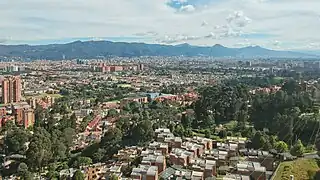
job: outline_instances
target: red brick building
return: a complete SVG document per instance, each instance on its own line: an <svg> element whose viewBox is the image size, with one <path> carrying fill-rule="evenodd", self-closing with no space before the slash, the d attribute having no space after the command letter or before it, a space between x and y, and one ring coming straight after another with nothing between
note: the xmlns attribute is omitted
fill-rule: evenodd
<svg viewBox="0 0 320 180"><path fill-rule="evenodd" d="M2 103L5 104L9 103L20 102L21 100L21 80L19 76L12 76L5 78L2 82Z"/></svg>

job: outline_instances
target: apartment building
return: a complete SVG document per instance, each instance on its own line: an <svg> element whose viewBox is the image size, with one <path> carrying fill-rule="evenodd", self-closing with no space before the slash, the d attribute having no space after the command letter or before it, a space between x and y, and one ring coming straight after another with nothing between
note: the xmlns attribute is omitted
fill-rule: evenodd
<svg viewBox="0 0 320 180"><path fill-rule="evenodd" d="M166 161L165 156L161 155L152 155L150 154L142 158L141 164L144 165L158 166L157 167L158 173L161 173L165 168L166 170Z"/></svg>
<svg viewBox="0 0 320 180"><path fill-rule="evenodd" d="M158 168L157 166L143 165L139 165L139 167L135 168L132 169L131 178L137 180L158 180Z"/></svg>
<svg viewBox="0 0 320 180"><path fill-rule="evenodd" d="M204 178L215 176L217 175L217 172L216 161L212 160L202 159L194 159L190 161L191 168L192 170L200 172L204 172L203 173Z"/></svg>
<svg viewBox="0 0 320 180"><path fill-rule="evenodd" d="M185 149L177 148L173 148L170 154L169 153L170 162L173 164L177 165L186 166L190 164L192 159L194 159L194 153L186 150Z"/></svg>
<svg viewBox="0 0 320 180"><path fill-rule="evenodd" d="M242 161L237 164L235 174L250 176L254 179L257 180L266 180L266 168L262 166L261 165L260 163L248 161Z"/></svg>
<svg viewBox="0 0 320 180"><path fill-rule="evenodd" d="M21 80L19 76L9 76L11 77L6 77L6 78L2 80L2 99L1 103L5 104L19 102L21 101L21 88L22 90Z"/></svg>
<svg viewBox="0 0 320 180"><path fill-rule="evenodd" d="M26 128L33 125L35 121L35 116L34 111L31 107L30 105L26 104L14 104L16 105L12 105L12 113L15 118L15 121L17 125L21 125L25 127Z"/></svg>
<svg viewBox="0 0 320 180"><path fill-rule="evenodd" d="M153 142L149 144L149 149L152 149L161 151L161 154L165 155L169 153L169 147L167 143L157 142Z"/></svg>
<svg viewBox="0 0 320 180"><path fill-rule="evenodd" d="M183 142L181 148L191 152L194 154L194 158L199 157L201 157L205 151L205 146L203 145L191 142L186 141L188 142Z"/></svg>

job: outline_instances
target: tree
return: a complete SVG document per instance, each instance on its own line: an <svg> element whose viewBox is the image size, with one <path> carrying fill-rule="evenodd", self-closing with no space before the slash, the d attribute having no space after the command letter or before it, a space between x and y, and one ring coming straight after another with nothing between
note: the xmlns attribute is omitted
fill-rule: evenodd
<svg viewBox="0 0 320 180"><path fill-rule="evenodd" d="M192 121L190 117L186 114L184 114L186 113L182 114L181 121L182 126L185 128L190 128L192 123Z"/></svg>
<svg viewBox="0 0 320 180"><path fill-rule="evenodd" d="M275 149L280 153L287 152L288 150L288 145L283 141L278 141L280 142L276 142L275 145Z"/></svg>
<svg viewBox="0 0 320 180"><path fill-rule="evenodd" d="M212 127L215 123L214 117L211 115L207 115L204 119L202 123L202 127L206 128L207 127Z"/></svg>
<svg viewBox="0 0 320 180"><path fill-rule="evenodd" d="M70 129L72 126L72 124L70 120L67 115L64 115L60 121L59 122L59 129L62 131L67 128L69 127Z"/></svg>
<svg viewBox="0 0 320 180"><path fill-rule="evenodd" d="M67 157L66 154L67 148L62 142L56 141L58 142L54 142L56 143L52 145L52 149L54 161L55 160L57 161L65 159Z"/></svg>
<svg viewBox="0 0 320 180"><path fill-rule="evenodd" d="M5 139L5 142L4 142L6 146L7 154L19 153L20 154L25 154L26 148L27 150L26 143L28 142L29 138L30 135L23 129L16 128L12 131L9 131Z"/></svg>
<svg viewBox="0 0 320 180"><path fill-rule="evenodd" d="M118 115L118 111L115 109L112 109L108 110L107 118L108 117L114 117Z"/></svg>
<svg viewBox="0 0 320 180"><path fill-rule="evenodd" d="M218 136L223 139L224 138L228 137L227 136L227 132L224 128L223 130L219 131Z"/></svg>
<svg viewBox="0 0 320 180"><path fill-rule="evenodd" d="M34 178L32 173L28 171L27 170L23 176L21 176L22 180L33 180Z"/></svg>
<svg viewBox="0 0 320 180"><path fill-rule="evenodd" d="M85 177L83 173L79 170L77 170L74 174L72 178L72 180L85 180Z"/></svg>
<svg viewBox="0 0 320 180"><path fill-rule="evenodd" d="M133 139L134 141L139 143L143 143L151 141L154 136L154 132L152 127L152 123L148 120L143 120L136 125L133 130Z"/></svg>
<svg viewBox="0 0 320 180"><path fill-rule="evenodd" d="M47 126L46 128L48 132L51 132L52 131L54 127L57 122L53 115L54 114L50 114L48 118L47 119L46 127Z"/></svg>
<svg viewBox="0 0 320 180"><path fill-rule="evenodd" d="M5 122L5 124L3 126L2 131L5 132L13 131L16 127L15 123L13 122L15 121L9 121Z"/></svg>
<svg viewBox="0 0 320 180"><path fill-rule="evenodd" d="M106 155L106 151L107 150L100 148L93 154L93 161L96 162L101 162L101 161L104 157L105 153Z"/></svg>
<svg viewBox="0 0 320 180"><path fill-rule="evenodd" d="M132 113L140 113L141 109L141 104L137 102L130 102L129 105Z"/></svg>
<svg viewBox="0 0 320 180"><path fill-rule="evenodd" d="M71 122L70 126L72 126L70 128L76 129L77 127L77 118L74 112L70 117L70 124Z"/></svg>
<svg viewBox="0 0 320 180"><path fill-rule="evenodd" d="M25 174L28 172L28 168L27 164L26 164L22 162L22 163L19 164L17 171L18 175L22 177L26 175Z"/></svg>
<svg viewBox="0 0 320 180"><path fill-rule="evenodd" d="M150 113L149 112L145 110L145 111L142 112L143 119L145 120L149 120L150 118Z"/></svg>
<svg viewBox="0 0 320 180"><path fill-rule="evenodd" d="M58 179L59 175L59 173L55 171L48 171L45 177L51 180L53 180Z"/></svg>
<svg viewBox="0 0 320 180"><path fill-rule="evenodd" d="M37 104L36 103L36 107L34 112L35 116L35 126L38 127L43 126L45 114L45 110L43 109L41 105Z"/></svg>
<svg viewBox="0 0 320 180"><path fill-rule="evenodd" d="M119 178L117 175L113 174L112 175L110 178L110 180L118 180Z"/></svg>
<svg viewBox="0 0 320 180"><path fill-rule="evenodd" d="M253 138L254 134L255 136L256 130L255 131L254 127L247 127L249 128L245 128L241 133L242 136L244 137Z"/></svg>
<svg viewBox="0 0 320 180"><path fill-rule="evenodd" d="M210 138L211 137L211 133L209 129L206 129L205 132L205 136L206 138Z"/></svg>
<svg viewBox="0 0 320 180"><path fill-rule="evenodd" d="M61 103L58 110L60 111L58 111L59 113L64 115L67 114L68 114L68 109L69 109L66 103L62 103L62 105Z"/></svg>
<svg viewBox="0 0 320 180"><path fill-rule="evenodd" d="M33 137L32 137L30 142L29 147L26 153L27 158L28 166L34 170L38 169L40 172L42 168L46 166L49 161L51 160L52 154L52 149L51 144L50 135L45 129L41 128L36 128Z"/></svg>
<svg viewBox="0 0 320 180"><path fill-rule="evenodd" d="M107 157L111 157L121 148L121 144L123 135L120 129L116 128L110 128L105 134L102 138L100 142L100 147L103 148L106 152Z"/></svg>
<svg viewBox="0 0 320 180"><path fill-rule="evenodd" d="M73 145L73 140L76 134L74 129L72 128L67 128L63 130L62 138L61 139L62 141L68 149Z"/></svg>
<svg viewBox="0 0 320 180"><path fill-rule="evenodd" d="M73 162L72 166L75 167L79 168L79 167L83 166L87 166L91 164L92 164L92 159L88 157L84 157L81 156L77 157L77 159Z"/></svg>
<svg viewBox="0 0 320 180"><path fill-rule="evenodd" d="M266 134L260 131L256 132L256 133L252 139L252 145L254 149L266 149L266 150L271 148L271 143L270 145L269 139Z"/></svg>
<svg viewBox="0 0 320 180"><path fill-rule="evenodd" d="M290 152L293 156L302 156L305 150L305 148L301 141L302 140L298 140L291 149Z"/></svg>
<svg viewBox="0 0 320 180"><path fill-rule="evenodd" d="M184 137L185 132L183 131L185 131L183 127L184 126L178 125L174 128L173 134L176 136L183 137Z"/></svg>
<svg viewBox="0 0 320 180"><path fill-rule="evenodd" d="M317 153L320 157L320 136L318 136L316 140L316 141L315 145L317 150Z"/></svg>
<svg viewBox="0 0 320 180"><path fill-rule="evenodd" d="M81 132L85 131L85 130L88 124L92 119L92 116L88 115L89 116L85 116L82 121L81 120L80 127L77 129Z"/></svg>
<svg viewBox="0 0 320 180"><path fill-rule="evenodd" d="M129 118L120 118L116 123L116 127L119 128L124 135L129 135L130 132L129 132L131 129L131 123Z"/></svg>
<svg viewBox="0 0 320 180"><path fill-rule="evenodd" d="M272 135L270 136L269 137L269 141L272 148L276 149L276 148L278 141L278 137L273 135Z"/></svg>

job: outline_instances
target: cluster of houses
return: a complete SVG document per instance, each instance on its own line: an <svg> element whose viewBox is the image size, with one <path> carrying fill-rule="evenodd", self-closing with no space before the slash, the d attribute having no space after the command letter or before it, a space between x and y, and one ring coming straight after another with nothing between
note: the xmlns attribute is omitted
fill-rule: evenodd
<svg viewBox="0 0 320 180"><path fill-rule="evenodd" d="M260 180L265 180L271 177L276 167L276 157L266 151L254 150L246 148L246 139L229 137L222 142L202 137L183 138L174 136L169 129L160 128L155 131L156 136L155 141L150 143L147 147L136 147L138 146L127 147L118 151L111 162L84 167L83 171L89 179L95 180L96 179L122 179L147 180L170 179L190 179L194 180L216 179L218 178L226 180L245 180L249 179ZM128 172L128 167L132 168Z"/></svg>

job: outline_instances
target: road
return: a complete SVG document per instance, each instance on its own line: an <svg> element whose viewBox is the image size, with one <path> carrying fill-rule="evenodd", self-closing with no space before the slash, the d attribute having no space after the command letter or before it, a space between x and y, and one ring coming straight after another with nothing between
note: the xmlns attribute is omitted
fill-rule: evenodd
<svg viewBox="0 0 320 180"><path fill-rule="evenodd" d="M309 159L320 159L316 152L312 153L310 153L303 155L304 158Z"/></svg>

